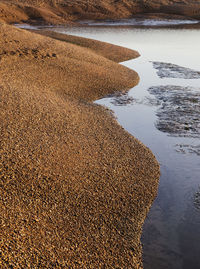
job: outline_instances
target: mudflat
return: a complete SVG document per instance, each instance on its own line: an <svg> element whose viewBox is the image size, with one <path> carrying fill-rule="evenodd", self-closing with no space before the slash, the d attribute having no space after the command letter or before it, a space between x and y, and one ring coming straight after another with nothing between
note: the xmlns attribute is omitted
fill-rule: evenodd
<svg viewBox="0 0 200 269"><path fill-rule="evenodd" d="M115 91L127 90L137 84L139 79L137 73L113 61L131 58L138 56L137 52L95 41L46 32L50 37L26 31L0 23L0 209L0 232L0 263L3 268L142 268L140 237L142 225L150 206L156 195L159 176L159 165L150 150L120 127L110 111L91 102ZM120 57L109 56L109 51L120 51Z"/></svg>

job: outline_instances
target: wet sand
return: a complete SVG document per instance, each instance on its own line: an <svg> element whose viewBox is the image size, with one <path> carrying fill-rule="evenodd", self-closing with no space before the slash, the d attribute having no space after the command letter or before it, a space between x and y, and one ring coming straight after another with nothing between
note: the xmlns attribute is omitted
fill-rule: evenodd
<svg viewBox="0 0 200 269"><path fill-rule="evenodd" d="M113 268L142 268L140 236L143 223L150 206L156 196L159 176L159 166L151 151L121 128L110 111L93 103L94 100L117 91L125 91L137 84L139 79L135 72L114 62L125 59L138 56L136 52L102 43L73 37L54 36L55 39L12 27L4 24L0 24L0 179L0 218L1 222L0 261L3 268ZM120 58L112 56L109 60L108 50L122 54ZM51 33L46 34L53 37Z"/></svg>

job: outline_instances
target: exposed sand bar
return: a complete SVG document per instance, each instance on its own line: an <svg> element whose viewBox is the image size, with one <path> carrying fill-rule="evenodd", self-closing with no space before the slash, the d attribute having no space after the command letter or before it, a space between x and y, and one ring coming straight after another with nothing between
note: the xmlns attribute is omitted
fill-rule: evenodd
<svg viewBox="0 0 200 269"><path fill-rule="evenodd" d="M159 176L159 165L150 150L120 127L109 111L102 107L91 103L96 99L119 90L127 90L138 83L138 75L133 71L112 61L126 59L129 51L131 58L138 53L126 49L98 42L70 37L56 36L55 39L12 27L4 24L0 24L0 209L0 253L0 261L3 268L85 268L142 268L140 239L142 223L151 204L156 195ZM107 56L110 49L121 54L120 59Z"/></svg>

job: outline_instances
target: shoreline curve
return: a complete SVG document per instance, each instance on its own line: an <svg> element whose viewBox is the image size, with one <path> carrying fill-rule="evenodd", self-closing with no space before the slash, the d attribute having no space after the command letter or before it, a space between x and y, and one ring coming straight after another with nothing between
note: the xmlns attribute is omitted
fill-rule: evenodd
<svg viewBox="0 0 200 269"><path fill-rule="evenodd" d="M1 182L0 189L1 221L2 227L0 247L1 253L0 259L2 266L22 267L65 268L142 268L142 253L140 240L142 225L151 204L156 196L159 177L159 165L151 151L122 128L106 109L91 102L96 99L116 91L127 90L138 83L138 75L134 71L115 63L122 59L114 56L108 60L109 49L131 57L138 56L136 52L124 48L85 39L69 36L58 35L48 32L49 37L26 31L4 24L0 24L0 103L1 107L0 114L1 119L0 132L0 172Z"/></svg>

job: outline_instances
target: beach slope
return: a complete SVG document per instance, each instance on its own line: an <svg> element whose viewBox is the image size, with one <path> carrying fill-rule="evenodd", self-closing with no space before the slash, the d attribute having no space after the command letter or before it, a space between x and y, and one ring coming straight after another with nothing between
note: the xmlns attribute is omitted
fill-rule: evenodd
<svg viewBox="0 0 200 269"><path fill-rule="evenodd" d="M97 43L97 54L94 47L95 41L91 41L91 48L87 49L84 45L88 40L82 41L69 37L62 41L33 33L0 23L0 209L0 265L5 268L142 268L140 238L142 225L150 206L156 195L159 176L159 165L150 150L119 126L110 111L91 102L105 95L121 90L126 90L138 83L138 75L133 71L107 58L109 44ZM134 52L118 47L111 46L110 49L121 51L121 55L133 57Z"/></svg>

